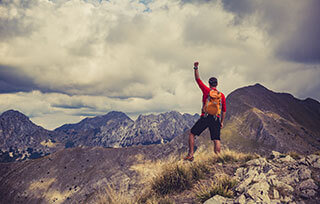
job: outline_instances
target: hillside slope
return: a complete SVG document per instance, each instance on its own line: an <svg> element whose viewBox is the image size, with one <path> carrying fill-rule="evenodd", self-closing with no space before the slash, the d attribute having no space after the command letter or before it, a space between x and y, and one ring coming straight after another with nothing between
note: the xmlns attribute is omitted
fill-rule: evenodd
<svg viewBox="0 0 320 204"><path fill-rule="evenodd" d="M304 153L310 153L320 149L320 103L312 99L300 100L287 93L276 93L266 88L259 84L238 89L227 96L227 115L225 127L222 132L222 141L229 147L248 151L254 151L262 153L266 153L274 150L282 152L293 151Z"/></svg>

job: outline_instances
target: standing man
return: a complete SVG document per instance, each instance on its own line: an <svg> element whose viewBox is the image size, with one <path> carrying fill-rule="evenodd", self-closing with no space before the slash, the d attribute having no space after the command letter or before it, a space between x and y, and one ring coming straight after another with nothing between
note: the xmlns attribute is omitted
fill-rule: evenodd
<svg viewBox="0 0 320 204"><path fill-rule="evenodd" d="M217 90L218 80L214 77L209 78L209 87L206 86L201 80L199 76L198 67L199 63L195 61L194 66L194 73L195 79L199 87L202 91L203 95L202 100L202 110L200 119L196 122L194 126L193 126L189 135L189 154L183 159L193 161L194 157L193 158L194 150L194 139L195 135L199 136L206 128L209 128L211 139L214 143L214 150L216 154L220 153L220 131L223 127L223 123L225 118L226 112L226 100L224 94Z"/></svg>

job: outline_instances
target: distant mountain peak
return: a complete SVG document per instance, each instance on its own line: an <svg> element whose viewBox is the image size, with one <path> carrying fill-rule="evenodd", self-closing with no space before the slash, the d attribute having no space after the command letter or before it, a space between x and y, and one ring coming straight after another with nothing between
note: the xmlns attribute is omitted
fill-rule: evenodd
<svg viewBox="0 0 320 204"><path fill-rule="evenodd" d="M13 109L6 111L1 114L0 117L0 118L9 119L9 118L11 119L15 118L13 119L25 121L30 121L28 117L22 113L16 110L11 110Z"/></svg>
<svg viewBox="0 0 320 204"><path fill-rule="evenodd" d="M125 117L129 118L124 112L118 111L111 111L106 114L101 116L104 117Z"/></svg>

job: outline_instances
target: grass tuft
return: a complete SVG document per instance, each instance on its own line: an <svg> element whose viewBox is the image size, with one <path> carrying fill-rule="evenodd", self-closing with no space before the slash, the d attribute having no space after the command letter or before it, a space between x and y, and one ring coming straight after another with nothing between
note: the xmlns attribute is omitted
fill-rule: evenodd
<svg viewBox="0 0 320 204"><path fill-rule="evenodd" d="M233 198L234 196L233 188L237 183L238 182L234 179L225 174L221 174L223 175L216 176L216 178L215 179L210 181L209 184L201 184L195 188L196 195L198 200L202 203L214 196L216 195L220 195L224 197L226 197Z"/></svg>
<svg viewBox="0 0 320 204"><path fill-rule="evenodd" d="M125 204L129 204L133 203L131 198L129 198L125 192L121 191L116 191L113 186L108 185L107 186L104 190L104 192L98 194L98 196L94 199L96 204L107 204L105 203L112 204L120 204L118 203Z"/></svg>
<svg viewBox="0 0 320 204"><path fill-rule="evenodd" d="M217 162L222 163L242 162L244 163L248 161L253 159L258 158L258 155L254 154L239 153L239 152L232 151L227 149L216 156L217 158Z"/></svg>

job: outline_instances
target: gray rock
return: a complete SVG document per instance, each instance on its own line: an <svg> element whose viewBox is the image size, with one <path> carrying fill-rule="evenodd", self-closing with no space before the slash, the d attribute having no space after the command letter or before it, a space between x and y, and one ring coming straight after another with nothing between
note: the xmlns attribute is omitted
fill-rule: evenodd
<svg viewBox="0 0 320 204"><path fill-rule="evenodd" d="M251 160L246 163L247 165L252 166L257 166L262 167L267 164L267 160L266 159L261 157L261 158Z"/></svg>
<svg viewBox="0 0 320 204"><path fill-rule="evenodd" d="M294 184L298 182L299 182L298 170L296 170L282 178L281 177L281 181L287 184L292 185L290 184Z"/></svg>
<svg viewBox="0 0 320 204"><path fill-rule="evenodd" d="M215 195L215 196L204 202L204 204L227 204L231 203L229 204L233 203L233 199L223 197L219 195Z"/></svg>
<svg viewBox="0 0 320 204"><path fill-rule="evenodd" d="M241 204L245 204L246 202L246 198L244 194L241 194L235 201L235 203Z"/></svg>
<svg viewBox="0 0 320 204"><path fill-rule="evenodd" d="M269 188L269 184L265 181L263 181L261 182L253 184L251 187L250 186L247 192L248 196L250 196L253 200L257 202L270 203L270 199L268 195Z"/></svg>
<svg viewBox="0 0 320 204"><path fill-rule="evenodd" d="M320 158L320 156L312 154L313 155L309 155L306 157L306 161L309 165L313 165L311 164L315 162Z"/></svg>
<svg viewBox="0 0 320 204"><path fill-rule="evenodd" d="M282 203L288 203L292 201L293 199L293 197L291 196L284 196L286 197L282 197L281 200Z"/></svg>
<svg viewBox="0 0 320 204"><path fill-rule="evenodd" d="M314 190L318 189L318 187L315 183L313 179L309 179L307 180L306 180L300 183L298 187L299 190L314 189Z"/></svg>
<svg viewBox="0 0 320 204"><path fill-rule="evenodd" d="M282 157L283 153L282 155L281 153L276 151L272 151L269 157L271 159L279 159L281 155Z"/></svg>
<svg viewBox="0 0 320 204"><path fill-rule="evenodd" d="M311 178L311 170L306 167L302 167L304 168L300 168L298 171L299 179L302 180L308 179Z"/></svg>
<svg viewBox="0 0 320 204"><path fill-rule="evenodd" d="M270 204L281 204L281 201L277 199L273 200L271 200Z"/></svg>
<svg viewBox="0 0 320 204"><path fill-rule="evenodd" d="M306 190L302 190L300 195L305 198L309 198L315 196L317 192L315 190L311 189L304 189Z"/></svg>
<svg viewBox="0 0 320 204"><path fill-rule="evenodd" d="M273 184L274 186L280 188L282 188L288 191L289 192L293 192L294 190L295 189L291 186L281 181L275 180L274 179Z"/></svg>
<svg viewBox="0 0 320 204"><path fill-rule="evenodd" d="M289 155L286 156L282 158L279 158L279 161L284 162L293 163L297 161L295 160Z"/></svg>
<svg viewBox="0 0 320 204"><path fill-rule="evenodd" d="M273 197L275 199L279 199L280 197L279 192L275 189L273 189L273 193L272 191Z"/></svg>

